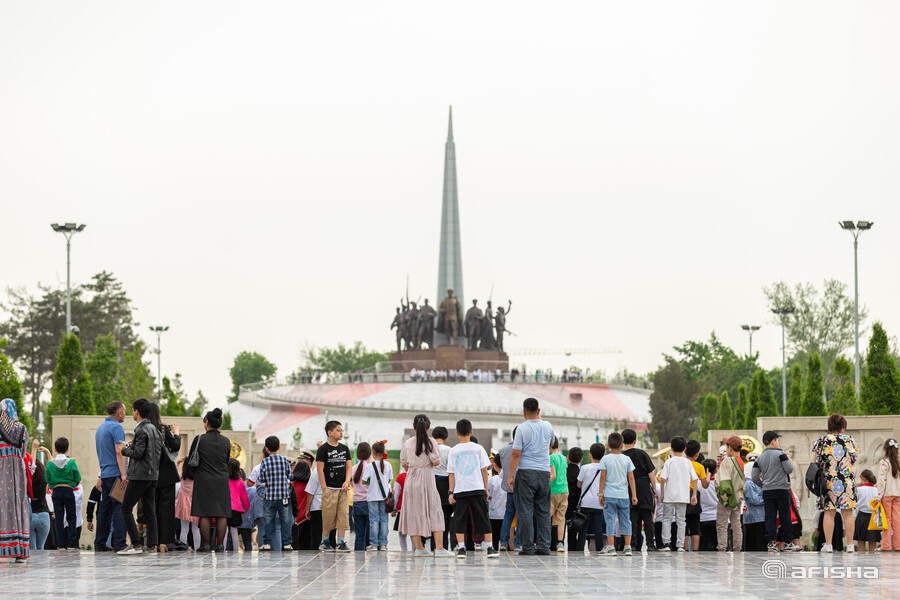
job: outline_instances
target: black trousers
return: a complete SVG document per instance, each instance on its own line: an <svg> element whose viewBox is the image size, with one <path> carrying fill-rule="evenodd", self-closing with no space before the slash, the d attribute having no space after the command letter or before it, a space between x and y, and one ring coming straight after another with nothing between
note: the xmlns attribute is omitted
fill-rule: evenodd
<svg viewBox="0 0 900 600"><path fill-rule="evenodd" d="M644 545L640 542L646 541L649 545L651 540L655 537L654 518L654 511L650 509L639 508L631 507L632 539L631 545L633 549L640 551ZM641 535L641 525L644 531L643 539Z"/></svg>
<svg viewBox="0 0 900 600"><path fill-rule="evenodd" d="M775 542L778 535L777 521L780 520L781 523L791 523L791 503L790 490L771 490L763 492L765 514L766 534L766 539L767 543ZM781 541L786 544L792 543L792 530L789 528L783 528Z"/></svg>
<svg viewBox="0 0 900 600"><path fill-rule="evenodd" d="M133 510L138 501L141 501L146 528L145 545L149 548L158 546L158 534L156 512L156 481L141 481L129 480L125 492L121 509L127 532L131 540L131 544L135 545L140 536L133 515Z"/></svg>
<svg viewBox="0 0 900 600"><path fill-rule="evenodd" d="M155 494L156 502L156 515L159 544L174 545L176 540L175 535L175 484L159 487L157 485Z"/></svg>
<svg viewBox="0 0 900 600"><path fill-rule="evenodd" d="M492 544L495 550L499 550L499 545L500 531L501 533L503 519L491 519L491 524L492 530L493 540Z"/></svg>
<svg viewBox="0 0 900 600"><path fill-rule="evenodd" d="M700 536L699 551L717 551L717 537L716 520L700 521Z"/></svg>

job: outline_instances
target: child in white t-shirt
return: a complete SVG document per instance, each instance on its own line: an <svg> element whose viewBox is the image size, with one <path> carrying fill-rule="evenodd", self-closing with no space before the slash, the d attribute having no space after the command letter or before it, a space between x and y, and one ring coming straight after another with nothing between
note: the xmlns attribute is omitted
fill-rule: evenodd
<svg viewBox="0 0 900 600"><path fill-rule="evenodd" d="M499 454L494 454L492 458L493 470L494 475L490 478L488 491L489 513L489 518L491 522L494 549L499 549L499 535L501 530L507 502L507 493L502 488L502 463Z"/></svg>
<svg viewBox="0 0 900 600"><path fill-rule="evenodd" d="M717 534L716 527L718 508L718 497L715 484L705 487L699 486L699 500L701 507L699 549L707 551L715 551L717 547ZM707 459L702 463L712 484L717 469L717 464L715 460Z"/></svg>
<svg viewBox="0 0 900 600"><path fill-rule="evenodd" d="M372 462L366 465L363 478L368 487L367 498L369 517L369 538L372 543L377 545L377 551L387 551L388 523L388 514L386 510L386 499L391 490L390 484L393 477L391 464L385 461L386 451L384 442L380 441L372 444Z"/></svg>
<svg viewBox="0 0 900 600"><path fill-rule="evenodd" d="M677 529L676 546L678 552L684 552L685 517L687 504L695 505L698 501L697 494L697 486L691 487L692 482L699 480L692 462L683 456L687 443L684 437L678 436L671 440L671 451L672 457L665 461L660 474L661 491L660 500L664 505L663 520L664 524L670 521L673 514L676 518ZM664 526L662 533L664 546L661 551L668 552L671 538L671 530Z"/></svg>
<svg viewBox="0 0 900 600"><path fill-rule="evenodd" d="M860 482L856 487L858 512L855 521L854 541L859 542L859 549L874 552L878 543L881 539L881 531L868 529L872 514L870 501L878 498L877 478L872 470L866 469L860 474Z"/></svg>
<svg viewBox="0 0 900 600"><path fill-rule="evenodd" d="M473 534L483 533L488 544L487 558L496 558L500 555L493 545L492 529L488 514L488 469L491 463L483 447L470 441L473 426L469 420L463 419L456 423L456 431L459 443L451 449L448 458L449 487L451 491L449 500L454 506L453 527L458 543L456 553L458 559L466 559L465 532L468 517L471 511L473 525Z"/></svg>

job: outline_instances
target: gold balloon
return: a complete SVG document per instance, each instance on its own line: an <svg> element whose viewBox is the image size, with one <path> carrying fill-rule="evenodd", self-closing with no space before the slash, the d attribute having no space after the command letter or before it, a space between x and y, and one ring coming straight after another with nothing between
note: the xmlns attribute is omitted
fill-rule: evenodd
<svg viewBox="0 0 900 600"><path fill-rule="evenodd" d="M247 456L242 447L236 441L230 441L230 457L238 460L242 469L246 466Z"/></svg>

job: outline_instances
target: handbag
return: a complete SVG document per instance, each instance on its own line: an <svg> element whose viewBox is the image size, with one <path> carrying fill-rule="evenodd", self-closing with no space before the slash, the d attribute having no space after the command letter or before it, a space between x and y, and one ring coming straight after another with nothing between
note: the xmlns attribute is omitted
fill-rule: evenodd
<svg viewBox="0 0 900 600"><path fill-rule="evenodd" d="M189 466L196 468L199 466L200 459L199 454L200 437L198 437L196 446L195 446L190 455L188 461Z"/></svg>
<svg viewBox="0 0 900 600"><path fill-rule="evenodd" d="M581 495L571 517L566 521L567 528L579 534L587 527L588 517L581 512L581 506L583 499L592 486L594 482L599 475L599 468L595 473L595 474L590 483L584 490Z"/></svg>
<svg viewBox="0 0 900 600"><path fill-rule="evenodd" d="M868 530L885 531L890 528L890 520L881 502L880 502L875 499L870 500L870 507L872 511L868 526Z"/></svg>
<svg viewBox="0 0 900 600"><path fill-rule="evenodd" d="M177 463L178 459L178 452L171 451L166 444L165 440L166 438L166 434L172 435L169 429L164 426L164 429L161 434L162 451L173 464Z"/></svg>
<svg viewBox="0 0 900 600"><path fill-rule="evenodd" d="M380 478L379 471L375 466L374 461L372 464L378 486L381 493L385 500L385 511L388 513L394 512L395 506L395 499L392 489L386 494Z"/></svg>
<svg viewBox="0 0 900 600"><path fill-rule="evenodd" d="M809 466L805 475L805 482L807 487L811 493L818 497L822 497L825 487L824 475L818 463L814 461Z"/></svg>

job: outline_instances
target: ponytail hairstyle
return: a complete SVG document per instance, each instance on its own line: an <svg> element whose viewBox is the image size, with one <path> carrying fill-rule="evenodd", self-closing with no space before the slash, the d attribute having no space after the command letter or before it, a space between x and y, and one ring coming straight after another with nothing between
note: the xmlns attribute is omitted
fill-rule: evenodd
<svg viewBox="0 0 900 600"><path fill-rule="evenodd" d="M900 458L898 458L898 444L897 440L893 438L889 438L885 443L883 447L885 457L890 463L891 467L892 477L897 478L900 474Z"/></svg>
<svg viewBox="0 0 900 600"><path fill-rule="evenodd" d="M861 472L860 476L861 480L874 485L877 483L877 479L874 473L870 469L866 469Z"/></svg>
<svg viewBox="0 0 900 600"><path fill-rule="evenodd" d="M378 454L382 456L379 462L380 466L380 472L383 474L385 471L385 456L386 452L385 447L385 441L377 441L372 446L372 450L373 454Z"/></svg>
<svg viewBox="0 0 900 600"><path fill-rule="evenodd" d="M431 422L425 414L419 414L414 417L413 423L413 427L415 431L416 439L416 456L420 456L424 452L431 452L433 448L431 440L428 434L428 430L431 426Z"/></svg>
<svg viewBox="0 0 900 600"><path fill-rule="evenodd" d="M361 442L357 447L356 452L356 456L359 462L356 468L356 471L353 477L353 483L360 483L362 473L364 469L362 463L371 457L372 449L370 445L366 442Z"/></svg>

